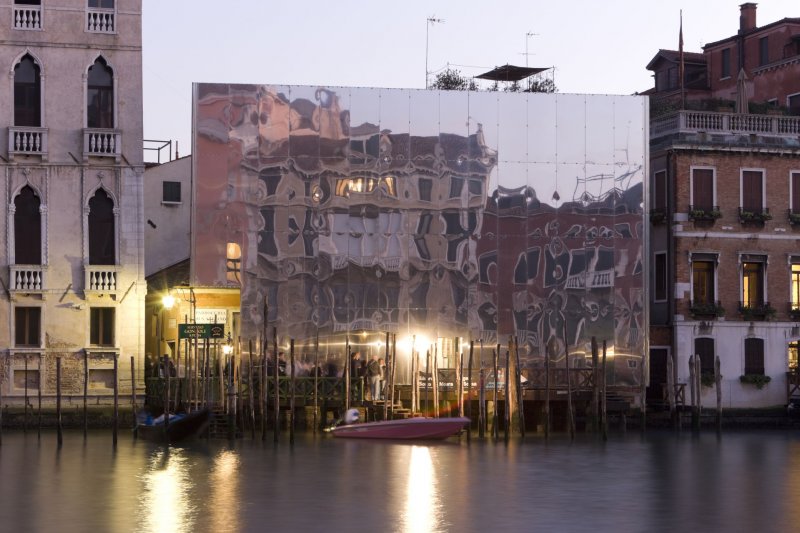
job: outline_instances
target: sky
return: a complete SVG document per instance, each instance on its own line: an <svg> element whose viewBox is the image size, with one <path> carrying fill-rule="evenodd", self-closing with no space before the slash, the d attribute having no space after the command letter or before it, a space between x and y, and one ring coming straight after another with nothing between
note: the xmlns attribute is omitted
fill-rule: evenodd
<svg viewBox="0 0 800 533"><path fill-rule="evenodd" d="M734 35L738 31L741 0L482 0L406 0L401 2L296 0L143 0L143 33L144 139L177 142L179 156L191 154L192 83L201 82L408 88L424 89L428 70L431 79L448 65L471 77L500 65L511 64L553 68L554 81L560 93L631 94L653 87L652 73L645 68L659 49L677 49L681 15L685 51L702 52L702 45ZM766 0L758 3L757 24L761 26L786 17L800 17L800 3L795 0ZM155 160L156 152L147 152L145 159ZM431 17L444 22L429 23Z"/></svg>

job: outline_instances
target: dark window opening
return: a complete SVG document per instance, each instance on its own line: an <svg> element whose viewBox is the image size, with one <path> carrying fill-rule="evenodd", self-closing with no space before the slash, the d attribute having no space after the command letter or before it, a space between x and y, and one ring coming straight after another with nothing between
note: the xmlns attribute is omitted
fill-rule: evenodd
<svg viewBox="0 0 800 533"><path fill-rule="evenodd" d="M20 5L41 5L41 0L15 0L13 4Z"/></svg>
<svg viewBox="0 0 800 533"><path fill-rule="evenodd" d="M114 128L113 103L113 72L103 58L98 58L88 72L87 97L87 128Z"/></svg>
<svg viewBox="0 0 800 533"><path fill-rule="evenodd" d="M714 375L714 366L715 354L714 339L710 338L695 338L695 355L700 358L701 375Z"/></svg>
<svg viewBox="0 0 800 533"><path fill-rule="evenodd" d="M763 339L755 338L745 338L745 366L744 373L749 374L764 375L764 343Z"/></svg>
<svg viewBox="0 0 800 533"><path fill-rule="evenodd" d="M662 301L667 299L667 254L660 253L655 255L655 300Z"/></svg>
<svg viewBox="0 0 800 533"><path fill-rule="evenodd" d="M432 194L432 180L425 178L419 178L418 183L420 199L422 201L426 201L430 202Z"/></svg>
<svg viewBox="0 0 800 533"><path fill-rule="evenodd" d="M14 126L41 127L41 86L40 69L31 56L26 54L14 69Z"/></svg>
<svg viewBox="0 0 800 533"><path fill-rule="evenodd" d="M800 94L796 94L798 95L788 96L787 106L789 109L790 114L796 116L800 115Z"/></svg>
<svg viewBox="0 0 800 533"><path fill-rule="evenodd" d="M41 265L41 227L40 200L31 187L25 186L16 197L14 201L15 206L14 221L14 239L15 256L14 263L21 265Z"/></svg>
<svg viewBox="0 0 800 533"><path fill-rule="evenodd" d="M667 188L666 171L660 171L655 173L654 178L654 208L660 210L666 210L667 204Z"/></svg>
<svg viewBox="0 0 800 533"><path fill-rule="evenodd" d="M765 65L769 63L769 37L763 37L759 39L759 65L761 66Z"/></svg>
<svg viewBox="0 0 800 533"><path fill-rule="evenodd" d="M114 0L88 0L88 7L92 8L109 9L114 9L114 4L115 4Z"/></svg>
<svg viewBox="0 0 800 533"><path fill-rule="evenodd" d="M692 278L693 276L692 295L693 305L707 305L715 303L714 292L714 263L710 261L692 261Z"/></svg>
<svg viewBox="0 0 800 533"><path fill-rule="evenodd" d="M464 183L464 179L459 177L451 177L450 189L449 198L456 198L460 197L463 189Z"/></svg>
<svg viewBox="0 0 800 533"><path fill-rule="evenodd" d="M91 308L90 317L90 344L100 346L113 346L114 342L113 336L114 328L115 309L110 307L97 307Z"/></svg>
<svg viewBox="0 0 800 533"><path fill-rule="evenodd" d="M162 201L166 202L181 203L181 182L165 181L163 183L163 192Z"/></svg>
<svg viewBox="0 0 800 533"><path fill-rule="evenodd" d="M41 310L39 307L15 307L15 346L40 346L40 332Z"/></svg>
<svg viewBox="0 0 800 533"><path fill-rule="evenodd" d="M104 190L99 189L89 203L90 212L88 217L89 233L89 264L94 265L115 265L115 223L113 211L114 207L113 202Z"/></svg>
<svg viewBox="0 0 800 533"><path fill-rule="evenodd" d="M727 48L722 50L721 55L721 78L731 77L731 48Z"/></svg>
<svg viewBox="0 0 800 533"><path fill-rule="evenodd" d="M791 207L793 213L800 213L800 172L792 172L791 175Z"/></svg>

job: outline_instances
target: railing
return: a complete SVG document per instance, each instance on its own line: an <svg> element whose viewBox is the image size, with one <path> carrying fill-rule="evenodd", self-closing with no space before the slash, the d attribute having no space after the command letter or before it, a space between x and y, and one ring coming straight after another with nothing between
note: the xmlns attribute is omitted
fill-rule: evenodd
<svg viewBox="0 0 800 533"><path fill-rule="evenodd" d="M13 25L14 29L31 30L42 30L42 21L41 6L27 5L14 5L13 20Z"/></svg>
<svg viewBox="0 0 800 533"><path fill-rule="evenodd" d="M90 156L103 157L112 157L119 158L121 149L121 133L116 130L87 128L83 130L84 142L84 160Z"/></svg>
<svg viewBox="0 0 800 533"><path fill-rule="evenodd" d="M86 265L85 268L85 290L89 291L104 292L113 292L117 291L117 266Z"/></svg>
<svg viewBox="0 0 800 533"><path fill-rule="evenodd" d="M91 8L87 8L87 22L86 31L100 33L115 33L115 15L114 10Z"/></svg>
<svg viewBox="0 0 800 533"><path fill-rule="evenodd" d="M727 113L695 111L689 111L683 110L651 121L650 128L650 139L673 133L696 132L754 134L794 137L800 134L800 117Z"/></svg>
<svg viewBox="0 0 800 533"><path fill-rule="evenodd" d="M566 289L584 289L607 288L612 287L614 275L614 270L605 270L603 271L591 271L571 276L567 280L566 285Z"/></svg>
<svg viewBox="0 0 800 533"><path fill-rule="evenodd" d="M41 265L10 265L9 269L10 289L8 290L25 292L42 291L45 289L45 275L44 277L45 268Z"/></svg>
<svg viewBox="0 0 800 533"><path fill-rule="evenodd" d="M47 128L35 127L9 127L8 146L8 154L35 155L47 155Z"/></svg>

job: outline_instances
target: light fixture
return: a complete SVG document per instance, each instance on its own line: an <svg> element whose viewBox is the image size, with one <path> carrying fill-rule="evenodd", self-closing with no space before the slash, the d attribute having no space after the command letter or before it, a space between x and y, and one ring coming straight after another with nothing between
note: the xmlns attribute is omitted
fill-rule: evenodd
<svg viewBox="0 0 800 533"><path fill-rule="evenodd" d="M167 293L162 299L162 304L163 308L168 310L172 308L173 307L175 302L175 298Z"/></svg>
<svg viewBox="0 0 800 533"><path fill-rule="evenodd" d="M233 351L232 341L230 333L228 333L227 336L226 344L223 345L223 354L226 355L230 355Z"/></svg>

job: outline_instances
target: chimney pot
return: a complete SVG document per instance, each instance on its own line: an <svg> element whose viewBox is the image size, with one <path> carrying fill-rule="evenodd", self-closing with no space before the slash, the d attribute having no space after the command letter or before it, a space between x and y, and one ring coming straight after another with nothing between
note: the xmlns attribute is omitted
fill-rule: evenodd
<svg viewBox="0 0 800 533"><path fill-rule="evenodd" d="M756 19L756 15L757 3L748 3L740 4L740 32L744 32L757 28Z"/></svg>

